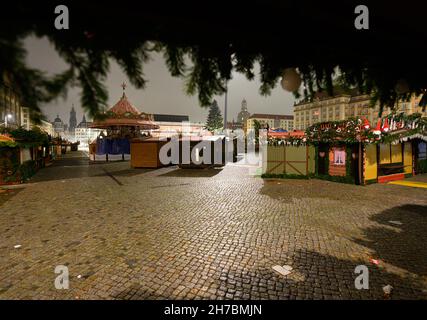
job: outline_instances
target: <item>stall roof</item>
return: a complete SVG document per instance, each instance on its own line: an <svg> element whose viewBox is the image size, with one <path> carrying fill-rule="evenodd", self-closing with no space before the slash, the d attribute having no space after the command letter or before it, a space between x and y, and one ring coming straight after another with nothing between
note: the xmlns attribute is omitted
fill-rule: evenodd
<svg viewBox="0 0 427 320"><path fill-rule="evenodd" d="M15 140L11 137L7 135L1 134L0 135L0 142L15 142Z"/></svg>
<svg viewBox="0 0 427 320"><path fill-rule="evenodd" d="M137 127L144 130L155 129L160 128L153 120L152 115L145 113L141 112L129 102L125 93L123 91L123 94L119 101L105 113L103 114L90 125L91 128L99 128L103 129L117 126L120 127Z"/></svg>
<svg viewBox="0 0 427 320"><path fill-rule="evenodd" d="M305 132L301 130L293 130L295 131L287 132L281 132L269 131L268 133L268 137L275 138L282 138L284 139L292 137L293 138L302 138L305 136Z"/></svg>

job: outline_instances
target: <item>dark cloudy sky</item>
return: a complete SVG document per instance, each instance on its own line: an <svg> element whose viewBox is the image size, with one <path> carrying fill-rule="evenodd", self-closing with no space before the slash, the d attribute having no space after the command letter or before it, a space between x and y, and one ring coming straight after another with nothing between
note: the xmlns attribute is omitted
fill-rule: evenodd
<svg viewBox="0 0 427 320"><path fill-rule="evenodd" d="M208 110L200 107L196 96L186 96L184 89L184 83L183 79L172 77L168 72L161 54L153 54L150 61L144 67L145 78L148 82L145 89L136 89L128 84L126 93L131 102L141 111L152 113L185 114L190 116L190 121L199 122L205 122ZM285 91L278 85L270 96L264 97L259 94L259 77L252 81L248 81L243 75L235 73L229 83L228 106L228 120L235 118L240 108L242 99L246 97L249 113L256 113L292 114L294 99L291 93ZM67 65L58 55L47 39L40 39L32 37L26 39L25 44L28 51L27 61L30 66L38 68L52 74L65 70ZM78 123L84 114L80 104L80 88L71 88L65 100L61 98L41 107L50 121L58 114L62 120L68 123L69 119L69 112L73 103L76 109ZM118 65L112 61L110 68L110 73L106 83L109 93L108 105L112 106L121 96L122 89L120 85L123 81L128 82L126 77ZM222 112L224 107L224 96L217 96L217 100Z"/></svg>

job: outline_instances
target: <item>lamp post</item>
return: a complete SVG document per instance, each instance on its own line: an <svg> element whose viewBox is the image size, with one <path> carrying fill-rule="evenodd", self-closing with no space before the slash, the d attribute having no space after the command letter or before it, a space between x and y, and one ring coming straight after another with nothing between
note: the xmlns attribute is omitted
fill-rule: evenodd
<svg viewBox="0 0 427 320"><path fill-rule="evenodd" d="M224 132L226 131L227 127L227 102L228 86L228 82L227 80L226 85L225 98L224 115Z"/></svg>
<svg viewBox="0 0 427 320"><path fill-rule="evenodd" d="M230 79L228 80L226 80L225 87L225 98L224 115L224 133L227 128L227 111L228 93L228 83ZM232 53L231 58L231 63L234 68L236 58L234 53L233 55Z"/></svg>
<svg viewBox="0 0 427 320"><path fill-rule="evenodd" d="M8 118L9 120L12 119L12 114L8 113L10 114L6 114L5 117L5 128L7 128L8 122Z"/></svg>

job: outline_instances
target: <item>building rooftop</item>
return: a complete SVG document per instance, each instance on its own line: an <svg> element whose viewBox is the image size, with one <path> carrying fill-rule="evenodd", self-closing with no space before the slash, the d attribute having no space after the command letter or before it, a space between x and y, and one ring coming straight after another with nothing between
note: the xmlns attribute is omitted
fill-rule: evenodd
<svg viewBox="0 0 427 320"><path fill-rule="evenodd" d="M153 114L154 120L154 121L163 122L178 122L180 123L185 121L189 121L189 116L187 115L180 115L162 114Z"/></svg>
<svg viewBox="0 0 427 320"><path fill-rule="evenodd" d="M111 108L107 111L114 113L118 115L122 115L126 113L134 114L135 115L139 115L140 113L128 100L124 92L120 100Z"/></svg>
<svg viewBox="0 0 427 320"><path fill-rule="evenodd" d="M339 86L335 86L334 89L334 95L330 96L326 90L325 90L318 92L317 91L314 95L313 100L305 99L303 99L295 103L294 106L297 106L310 103L317 101L324 100L333 99L344 96L349 97L352 99L355 97L363 96L366 94L361 94L357 88L346 88Z"/></svg>
<svg viewBox="0 0 427 320"><path fill-rule="evenodd" d="M295 116L291 115L285 115L271 114L267 114L255 113L250 116L249 119L259 118L270 119L278 119L289 120L293 120Z"/></svg>

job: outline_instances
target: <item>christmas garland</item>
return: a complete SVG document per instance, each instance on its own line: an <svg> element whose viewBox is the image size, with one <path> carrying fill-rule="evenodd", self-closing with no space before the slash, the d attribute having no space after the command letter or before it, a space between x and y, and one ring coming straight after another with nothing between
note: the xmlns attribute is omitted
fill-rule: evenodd
<svg viewBox="0 0 427 320"><path fill-rule="evenodd" d="M307 141L307 139L306 138L290 137L285 139L281 138L273 137L269 137L267 140L267 145L273 146L288 145L299 146L306 145Z"/></svg>
<svg viewBox="0 0 427 320"><path fill-rule="evenodd" d="M22 128L17 128L19 129L11 130L10 133L11 137L15 139L17 146L27 147L31 147L43 145L47 145L49 142L49 138L47 134L39 129L35 128L36 129L26 130Z"/></svg>
<svg viewBox="0 0 427 320"><path fill-rule="evenodd" d="M377 122L376 128L372 128L366 119L358 118L352 118L342 121L335 121L316 123L306 129L305 133L305 137L271 138L268 139L268 144L277 146L280 145L295 145L297 146L307 144L317 145L320 143L327 143L333 145L350 144L362 142L363 143L389 143L405 141L413 137L427 137L427 118L417 114L407 115L403 114L391 114Z"/></svg>
<svg viewBox="0 0 427 320"><path fill-rule="evenodd" d="M99 120L112 119L126 119L147 120L152 120L152 119L151 115L144 113L136 114L129 112L124 113L122 114L118 114L111 111L107 111L107 112L99 114L96 115L95 119L99 121Z"/></svg>
<svg viewBox="0 0 427 320"><path fill-rule="evenodd" d="M0 141L0 148L13 148L17 147L18 144L14 141Z"/></svg>
<svg viewBox="0 0 427 320"><path fill-rule="evenodd" d="M364 132L362 128L363 123L362 119L354 118L350 118L349 120L341 121L337 121L325 122L317 123L313 125L306 129L306 133L307 139L310 143L323 143L338 144L343 143L347 144L359 142L361 138L369 132Z"/></svg>

